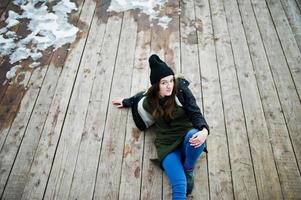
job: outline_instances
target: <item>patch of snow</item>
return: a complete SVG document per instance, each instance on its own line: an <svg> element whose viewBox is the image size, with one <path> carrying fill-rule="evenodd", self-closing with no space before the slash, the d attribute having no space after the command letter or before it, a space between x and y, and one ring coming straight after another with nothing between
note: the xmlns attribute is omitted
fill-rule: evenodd
<svg viewBox="0 0 301 200"><path fill-rule="evenodd" d="M17 20L20 16L19 14L15 12L10 10L8 13L9 17L9 19L8 17L5 21L7 24L6 28L10 28L18 24L20 22Z"/></svg>
<svg viewBox="0 0 301 200"><path fill-rule="evenodd" d="M21 5L25 4L28 0L15 0L12 2L16 5ZM30 0L31 2L31 3L35 4L39 2L45 2L45 0Z"/></svg>
<svg viewBox="0 0 301 200"><path fill-rule="evenodd" d="M5 27L4 27L0 29L0 34L2 34L6 32L7 32L7 28Z"/></svg>
<svg viewBox="0 0 301 200"><path fill-rule="evenodd" d="M9 38L12 38L16 37L16 33L13 31L8 31L4 34Z"/></svg>
<svg viewBox="0 0 301 200"><path fill-rule="evenodd" d="M0 33L0 49L1 55L6 56L4 55L8 55L18 46L14 43L14 39L12 38L6 38L8 39L4 38Z"/></svg>
<svg viewBox="0 0 301 200"><path fill-rule="evenodd" d="M22 66L18 65L13 67L10 69L11 70L6 73L6 78L9 80L13 78L16 74L17 69L21 67Z"/></svg>
<svg viewBox="0 0 301 200"><path fill-rule="evenodd" d="M110 5L107 11L110 12L110 11L121 12L127 11L129 10L140 9L141 12L147 14L149 17L151 22L157 19L159 20L158 26L159 25L163 27L163 28L167 28L168 24L171 20L172 19L167 16L160 16L160 11L166 2L166 0L130 0L132 1L126 0L112 0Z"/></svg>
<svg viewBox="0 0 301 200"><path fill-rule="evenodd" d="M56 4L53 8L53 9L57 15L59 12L61 16L66 16L67 18L67 14L71 13L73 11L71 10L76 10L77 12L77 8L75 3L73 2L68 1L70 0L62 0Z"/></svg>
<svg viewBox="0 0 301 200"><path fill-rule="evenodd" d="M14 51L10 56L10 63L14 63L20 60L21 60L25 59L29 57L30 49L26 49L28 48L21 46L19 47L15 50Z"/></svg>
<svg viewBox="0 0 301 200"><path fill-rule="evenodd" d="M40 52L31 52L30 54L31 58L35 61L42 57L42 53Z"/></svg>
<svg viewBox="0 0 301 200"><path fill-rule="evenodd" d="M160 18L159 19L158 25L162 26L164 29L168 28L168 25L169 23L172 19L166 16L164 16Z"/></svg>
<svg viewBox="0 0 301 200"><path fill-rule="evenodd" d="M68 16L73 10L77 10L75 3L68 0L62 0L56 3L52 8L52 12L50 12L46 3L49 0L33 0L29 1L25 0L14 0L13 4L20 6L21 14L11 11L8 12L8 17L5 21L7 25L0 29L0 56L9 56L9 62L12 64L16 63L24 59L31 58L35 61L42 57L42 52L48 48L52 48L55 50L68 43L72 43L76 38L76 35L79 29L68 22ZM21 38L14 32L10 30L13 27L19 23L24 19L28 20L28 26L29 34ZM14 70L13 70L6 76L12 78ZM32 66L38 66L36 61ZM13 66L12 69L16 69Z"/></svg>
<svg viewBox="0 0 301 200"><path fill-rule="evenodd" d="M31 68L34 68L40 65L40 62L34 62L28 66Z"/></svg>

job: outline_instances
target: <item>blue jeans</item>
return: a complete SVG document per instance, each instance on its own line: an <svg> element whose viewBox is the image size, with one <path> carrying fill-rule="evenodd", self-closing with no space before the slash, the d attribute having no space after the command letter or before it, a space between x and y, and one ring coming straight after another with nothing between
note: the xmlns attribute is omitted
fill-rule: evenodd
<svg viewBox="0 0 301 200"><path fill-rule="evenodd" d="M162 165L172 187L172 200L186 200L186 180L185 171L189 170L193 170L198 159L202 153L205 147L205 142L200 147L196 148L190 145L189 140L198 130L196 129L192 129L188 131L182 144L176 149L165 157L162 162Z"/></svg>

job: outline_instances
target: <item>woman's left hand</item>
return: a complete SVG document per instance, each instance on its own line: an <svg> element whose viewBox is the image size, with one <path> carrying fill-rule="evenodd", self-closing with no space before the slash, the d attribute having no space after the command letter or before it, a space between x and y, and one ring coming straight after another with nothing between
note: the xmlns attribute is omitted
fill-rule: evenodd
<svg viewBox="0 0 301 200"><path fill-rule="evenodd" d="M197 132L193 135L189 141L191 146L195 147L196 148L200 147L206 140L208 135L208 132L206 128L201 129L203 130Z"/></svg>

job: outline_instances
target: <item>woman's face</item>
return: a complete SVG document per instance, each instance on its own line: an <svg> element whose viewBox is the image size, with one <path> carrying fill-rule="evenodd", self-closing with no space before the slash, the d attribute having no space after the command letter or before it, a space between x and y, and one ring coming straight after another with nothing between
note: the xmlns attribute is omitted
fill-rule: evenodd
<svg viewBox="0 0 301 200"><path fill-rule="evenodd" d="M172 93L174 86L174 76L172 75L168 75L170 76L167 76L161 79L159 83L159 93L161 97L170 96Z"/></svg>

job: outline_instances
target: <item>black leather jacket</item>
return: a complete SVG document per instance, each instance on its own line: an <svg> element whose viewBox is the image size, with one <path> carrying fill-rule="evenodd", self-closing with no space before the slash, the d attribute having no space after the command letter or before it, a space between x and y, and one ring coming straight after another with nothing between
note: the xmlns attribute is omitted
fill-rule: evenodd
<svg viewBox="0 0 301 200"><path fill-rule="evenodd" d="M192 123L194 128L201 130L205 127L208 131L208 135L210 133L209 128L209 127L200 110L196 102L196 100L188 86L189 86L189 82L186 80L182 78L177 78L177 86L178 90L177 93L177 97L180 102L183 106L185 112L189 118ZM149 127L145 124L138 111L138 102L145 96L145 92L139 92L139 93L129 98L123 100L123 103L122 101L124 107L131 107L132 109L132 113L134 121L136 125L140 130L144 130Z"/></svg>

